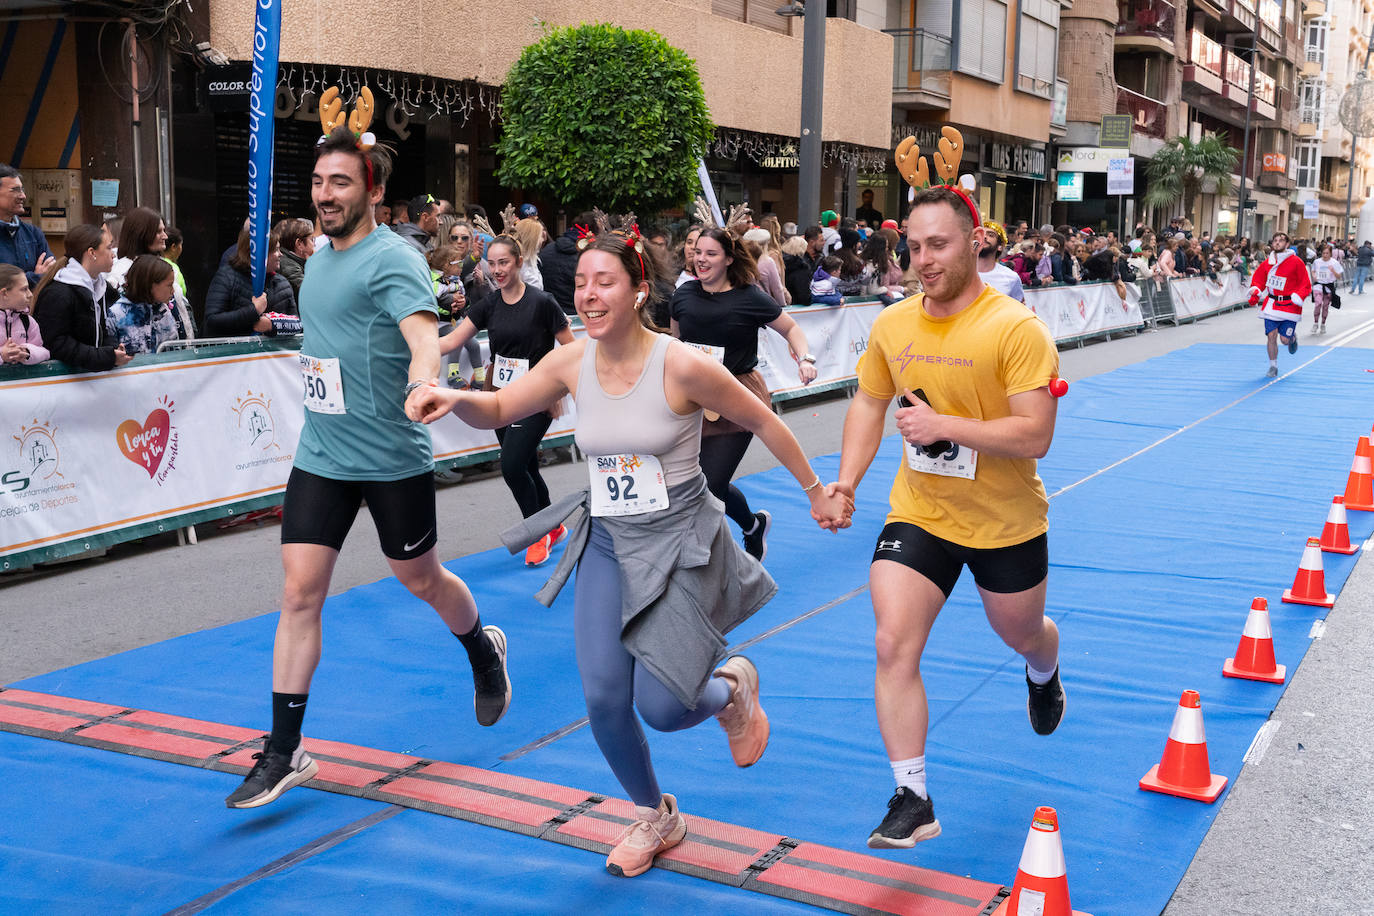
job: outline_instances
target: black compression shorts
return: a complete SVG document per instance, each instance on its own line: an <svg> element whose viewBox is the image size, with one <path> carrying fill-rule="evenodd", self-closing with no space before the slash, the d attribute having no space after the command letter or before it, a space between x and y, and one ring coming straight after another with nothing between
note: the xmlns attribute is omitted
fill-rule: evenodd
<svg viewBox="0 0 1374 916"><path fill-rule="evenodd" d="M378 533L383 553L390 559L407 560L421 556L437 544L437 533L434 476L429 472L396 481L348 481L326 478L294 467L289 477L283 505L282 542L316 544L340 550L362 502L366 501Z"/></svg>
<svg viewBox="0 0 1374 916"><path fill-rule="evenodd" d="M999 548L972 548L959 545L931 534L918 526L904 522L891 522L882 530L872 560L888 560L900 563L931 580L948 598L966 564L970 568L977 584L987 591L997 593L1016 593L1030 589L1044 580L1048 572L1047 534L1042 534L1020 544Z"/></svg>

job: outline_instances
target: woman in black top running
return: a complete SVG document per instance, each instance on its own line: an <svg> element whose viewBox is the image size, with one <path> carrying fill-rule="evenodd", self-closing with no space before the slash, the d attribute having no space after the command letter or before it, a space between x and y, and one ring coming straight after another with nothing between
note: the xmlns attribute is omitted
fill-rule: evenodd
<svg viewBox="0 0 1374 916"><path fill-rule="evenodd" d="M670 308L674 335L721 361L752 393L771 406L768 387L757 370L758 330L767 325L786 339L797 365L801 384L808 384L816 378L815 357L810 354L804 331L769 296L753 285L758 273L754 261L730 232L717 228L704 229L696 240L694 259L696 279L682 284L674 295ZM724 502L727 515L743 530L746 551L762 561L772 516L766 511L754 512L741 492L730 483L753 437L748 430L708 412L703 422L701 465L712 493Z"/></svg>
<svg viewBox="0 0 1374 916"><path fill-rule="evenodd" d="M486 330L492 359L487 383L493 388L503 388L521 376L560 343L566 345L574 341L567 317L552 295L527 286L520 276L522 258L517 240L500 235L487 246L487 261L499 289L472 305L456 329L439 340L441 352L450 353L461 347L480 330ZM494 431L501 445L501 471L524 517L528 518L551 504L548 489L539 471L538 447L552 422L553 414L543 411ZM526 565L537 566L548 560L550 548L565 535L561 525L527 550Z"/></svg>

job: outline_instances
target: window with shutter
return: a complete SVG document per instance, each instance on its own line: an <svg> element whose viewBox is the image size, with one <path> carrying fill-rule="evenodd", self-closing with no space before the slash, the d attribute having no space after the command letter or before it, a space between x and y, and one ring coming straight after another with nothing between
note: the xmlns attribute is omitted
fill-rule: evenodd
<svg viewBox="0 0 1374 916"><path fill-rule="evenodd" d="M743 22L746 18L745 0L712 0L712 13L725 18Z"/></svg>
<svg viewBox="0 0 1374 916"><path fill-rule="evenodd" d="M1018 30L1018 62L1017 89L1049 98L1053 96L1056 73L1059 5L1051 0L1021 0Z"/></svg>
<svg viewBox="0 0 1374 916"><path fill-rule="evenodd" d="M1001 83L1004 79L1004 69L1006 49L1006 32L1007 4L1001 0L955 0L958 4L958 58L957 67L959 71Z"/></svg>

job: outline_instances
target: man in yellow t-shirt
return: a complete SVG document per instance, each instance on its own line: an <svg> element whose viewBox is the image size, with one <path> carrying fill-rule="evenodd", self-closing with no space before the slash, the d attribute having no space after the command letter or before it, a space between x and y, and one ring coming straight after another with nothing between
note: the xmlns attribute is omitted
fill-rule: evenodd
<svg viewBox="0 0 1374 916"><path fill-rule="evenodd" d="M945 187L918 192L908 224L908 244L925 292L884 310L875 321L858 372L859 389L845 419L840 473L833 488L851 497L878 450L891 400L900 397L895 423L904 440L904 460L891 489L891 509L870 566L870 586L877 627L876 711L897 786L886 816L867 841L871 848L906 848L940 833L925 784L925 747L929 712L919 664L931 628L966 563L974 575L991 628L1026 661L1029 718L1036 733L1051 734L1063 715L1064 693L1058 677L1058 629L1046 616L1048 500L1035 463L1050 448L1057 406L1047 387L1058 369L1057 349L1045 324L1021 304L983 284L975 260L986 234L969 199Z"/></svg>

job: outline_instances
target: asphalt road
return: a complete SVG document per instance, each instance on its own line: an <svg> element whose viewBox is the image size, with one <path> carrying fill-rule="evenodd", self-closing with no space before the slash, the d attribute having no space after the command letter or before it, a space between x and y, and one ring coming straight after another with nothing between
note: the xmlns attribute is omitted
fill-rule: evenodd
<svg viewBox="0 0 1374 916"><path fill-rule="evenodd" d="M1361 559L1327 622L1327 630L1295 673L1273 717L1268 752L1246 764L1165 914L1169 916L1225 916L1266 912L1292 914L1374 914L1374 785L1368 778L1374 754L1366 737L1374 726L1374 634L1364 613L1374 597L1374 565ZM0 657L0 685L275 610L281 584L278 525L248 525L221 531L213 523L198 526L199 545L179 547L173 534L113 548L108 555L0 577L0 614L6 638ZM1061 352L1061 375L1072 380L1103 373L1197 343L1254 344L1257 376L1266 365L1256 313L1244 310L1185 325L1140 333ZM461 482L439 488L440 549L447 559L499 546L498 533L517 516L515 504L498 473L470 474ZM846 398L834 396L789 406L783 416L810 455L838 452ZM336 568L331 594L390 575L365 513L355 525ZM1374 318L1374 293L1345 296L1346 307L1332 317L1329 338ZM566 461L544 469L552 492L565 492L585 482L585 469ZM775 466L772 456L756 442L743 463L741 475ZM1374 348L1374 329L1343 345Z"/></svg>

